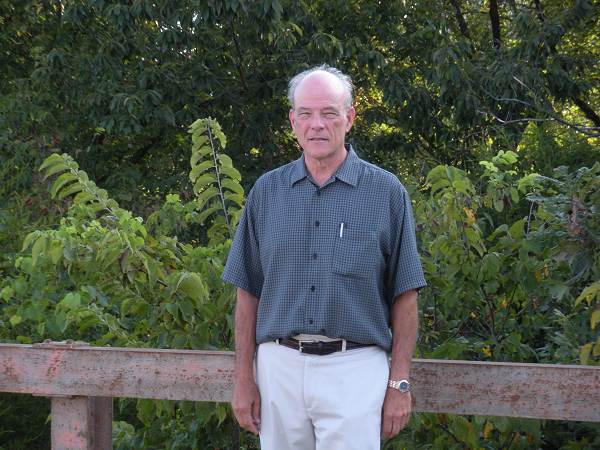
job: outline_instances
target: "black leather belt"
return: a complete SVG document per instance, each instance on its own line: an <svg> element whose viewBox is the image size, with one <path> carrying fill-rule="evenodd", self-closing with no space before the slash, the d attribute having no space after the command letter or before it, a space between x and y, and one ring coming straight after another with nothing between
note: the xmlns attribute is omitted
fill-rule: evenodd
<svg viewBox="0 0 600 450"><path fill-rule="evenodd" d="M309 342L311 341L302 341L292 338L281 338L276 340L278 344L297 350L303 353L314 355L326 355L343 350L343 341L341 340L327 342L323 341ZM348 350L372 346L375 344L363 344L350 341L346 341L345 349Z"/></svg>

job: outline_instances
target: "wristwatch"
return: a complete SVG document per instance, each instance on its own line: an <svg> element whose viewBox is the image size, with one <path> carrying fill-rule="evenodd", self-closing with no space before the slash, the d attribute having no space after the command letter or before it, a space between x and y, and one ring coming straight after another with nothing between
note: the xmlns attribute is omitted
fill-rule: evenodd
<svg viewBox="0 0 600 450"><path fill-rule="evenodd" d="M397 380L391 380L391 378L388 382L388 387L395 389L402 393L406 393L410 392L410 384L407 379Z"/></svg>

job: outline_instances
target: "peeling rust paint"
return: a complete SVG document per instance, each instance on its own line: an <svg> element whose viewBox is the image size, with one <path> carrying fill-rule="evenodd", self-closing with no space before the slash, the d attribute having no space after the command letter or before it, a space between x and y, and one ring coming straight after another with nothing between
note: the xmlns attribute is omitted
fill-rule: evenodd
<svg viewBox="0 0 600 450"><path fill-rule="evenodd" d="M46 375L49 379L53 378L56 374L61 365L64 366L64 351L58 350L53 350L49 356L47 366L48 364Z"/></svg>

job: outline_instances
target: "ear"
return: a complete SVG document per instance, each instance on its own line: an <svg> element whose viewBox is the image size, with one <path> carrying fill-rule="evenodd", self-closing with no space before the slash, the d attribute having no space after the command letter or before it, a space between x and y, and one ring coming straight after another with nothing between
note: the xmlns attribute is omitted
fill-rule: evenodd
<svg viewBox="0 0 600 450"><path fill-rule="evenodd" d="M292 109L290 109L288 115L291 127L294 129L295 123L295 119L294 110Z"/></svg>
<svg viewBox="0 0 600 450"><path fill-rule="evenodd" d="M352 105L346 112L346 117L347 121L346 132L348 132L352 127L356 115L356 111Z"/></svg>

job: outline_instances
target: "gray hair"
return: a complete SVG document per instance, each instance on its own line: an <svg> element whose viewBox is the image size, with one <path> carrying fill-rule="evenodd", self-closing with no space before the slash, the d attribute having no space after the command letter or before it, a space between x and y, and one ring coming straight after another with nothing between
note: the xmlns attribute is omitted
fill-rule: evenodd
<svg viewBox="0 0 600 450"><path fill-rule="evenodd" d="M324 64L308 69L297 74L289 81L288 88L288 99L293 110L295 106L294 100L295 92L302 81L310 75L316 72L325 72L334 75L340 82L345 93L344 106L347 108L351 108L353 101L353 86L351 78L336 68L332 67L327 64Z"/></svg>

